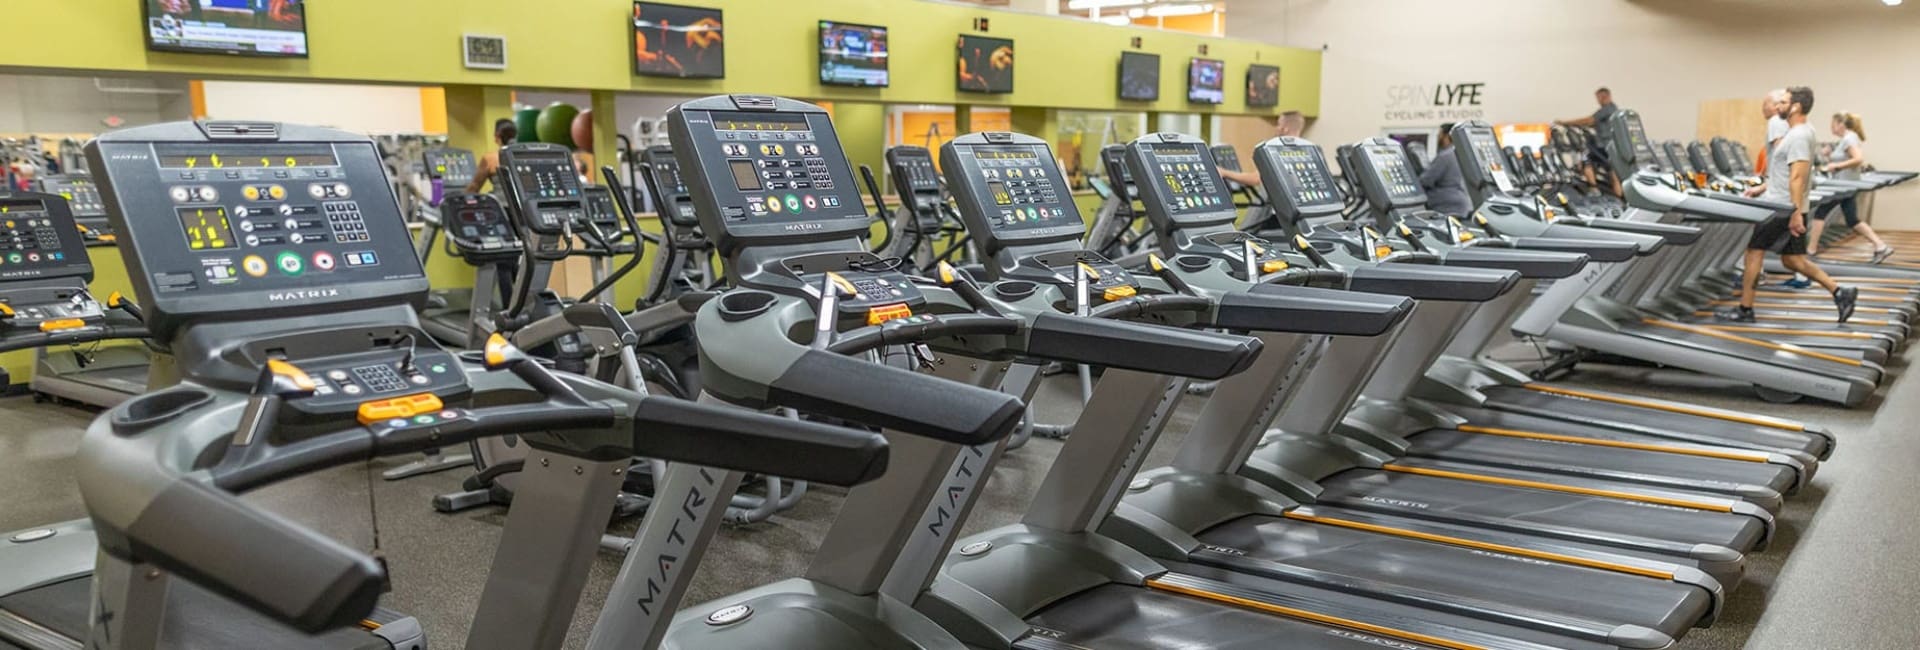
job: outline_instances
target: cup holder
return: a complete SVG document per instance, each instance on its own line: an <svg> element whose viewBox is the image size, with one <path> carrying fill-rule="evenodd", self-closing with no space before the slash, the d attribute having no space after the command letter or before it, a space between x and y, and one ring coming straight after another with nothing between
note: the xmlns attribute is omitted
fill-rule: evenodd
<svg viewBox="0 0 1920 650"><path fill-rule="evenodd" d="M212 400L212 394L202 389L182 387L138 396L122 404L111 412L110 421L114 431L124 435L136 433L174 418Z"/></svg>
<svg viewBox="0 0 1920 650"><path fill-rule="evenodd" d="M1173 261L1176 266L1181 269L1190 272L1198 272L1203 271L1213 266L1213 260L1204 256L1187 254L1183 254L1175 257Z"/></svg>
<svg viewBox="0 0 1920 650"><path fill-rule="evenodd" d="M769 310L776 300L776 295L767 292L752 290L737 290L720 296L718 309L721 316L726 322L737 322L755 317Z"/></svg>
<svg viewBox="0 0 1920 650"><path fill-rule="evenodd" d="M1000 298L1011 301L1016 301L1024 299L1034 294L1039 288L1038 284L1030 281L1018 280L1006 280L993 285L993 292Z"/></svg>

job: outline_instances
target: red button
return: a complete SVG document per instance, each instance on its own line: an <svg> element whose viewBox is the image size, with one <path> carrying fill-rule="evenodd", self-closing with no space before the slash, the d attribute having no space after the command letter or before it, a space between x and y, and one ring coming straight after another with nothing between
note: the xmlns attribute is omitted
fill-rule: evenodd
<svg viewBox="0 0 1920 650"><path fill-rule="evenodd" d="M313 256L313 263L316 268L323 271L330 271L334 269L336 264L335 259L330 253L322 251L323 252L316 252Z"/></svg>

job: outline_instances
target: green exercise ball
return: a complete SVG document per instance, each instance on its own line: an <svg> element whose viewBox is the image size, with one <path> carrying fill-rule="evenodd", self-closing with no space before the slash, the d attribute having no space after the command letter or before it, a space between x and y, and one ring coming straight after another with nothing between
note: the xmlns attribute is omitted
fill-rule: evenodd
<svg viewBox="0 0 1920 650"><path fill-rule="evenodd" d="M581 112L578 108L569 104L556 102L541 110L538 116L536 126L539 141L573 147L572 128L574 120Z"/></svg>
<svg viewBox="0 0 1920 650"><path fill-rule="evenodd" d="M518 130L517 142L527 143L540 141L537 132L537 121L541 111L533 108L518 109L514 114L514 121Z"/></svg>

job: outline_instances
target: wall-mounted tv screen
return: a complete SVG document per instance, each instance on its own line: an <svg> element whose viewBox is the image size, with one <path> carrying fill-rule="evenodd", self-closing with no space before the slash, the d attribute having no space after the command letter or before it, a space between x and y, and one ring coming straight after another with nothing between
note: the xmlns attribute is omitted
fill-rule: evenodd
<svg viewBox="0 0 1920 650"><path fill-rule="evenodd" d="M196 53L208 53L271 57L304 57L308 55L305 10L306 3L299 0L143 0L147 48L151 50Z"/></svg>
<svg viewBox="0 0 1920 650"><path fill-rule="evenodd" d="M1011 93L1014 89L1014 74L1015 70L1014 45L1013 40L971 35L961 35L958 41L957 64L957 89L964 92L991 93Z"/></svg>
<svg viewBox="0 0 1920 650"><path fill-rule="evenodd" d="M1200 58L1194 58L1190 61L1188 84L1188 100L1195 103L1220 104L1224 102L1224 73L1225 67L1224 61Z"/></svg>
<svg viewBox="0 0 1920 650"><path fill-rule="evenodd" d="M1159 99L1160 77L1160 57L1156 54L1133 52L1122 52L1118 73L1118 97L1123 100L1144 101L1155 101Z"/></svg>
<svg viewBox="0 0 1920 650"><path fill-rule="evenodd" d="M885 87L889 85L889 54L886 27L821 21L819 25L820 47L820 80L821 84L866 87Z"/></svg>
<svg viewBox="0 0 1920 650"><path fill-rule="evenodd" d="M634 73L643 76L720 79L725 77L725 50L723 13L721 9L635 1L633 8Z"/></svg>
<svg viewBox="0 0 1920 650"><path fill-rule="evenodd" d="M1253 64L1249 67L1247 75L1247 91L1246 104L1251 107L1273 107L1279 104L1280 67Z"/></svg>

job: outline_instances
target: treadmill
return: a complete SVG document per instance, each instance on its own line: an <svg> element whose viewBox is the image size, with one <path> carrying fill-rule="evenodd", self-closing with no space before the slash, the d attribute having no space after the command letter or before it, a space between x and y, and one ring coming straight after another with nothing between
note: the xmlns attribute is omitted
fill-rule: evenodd
<svg viewBox="0 0 1920 650"><path fill-rule="evenodd" d="M1465 603L1425 601L1432 592L1341 580L1324 571L1298 582L1201 563L1155 560L1100 533L1159 429L1150 423L1175 407L1198 368L1167 374L1109 365L1022 522L964 538L939 540L944 551L932 557L904 556L889 579L922 591L914 606L970 645L989 648L1308 647L1355 638L1314 629L1327 624L1386 637L1378 642L1395 647L1547 645L1555 647L1614 647L1619 643L1664 646L1665 635L1633 624L1553 625L1528 615L1502 616ZM942 148L942 168L971 235L991 260L984 295L1006 302L1001 310L1048 314L1071 308L1080 318L1133 317L1162 323L1226 329L1269 329L1302 316L1298 299L1255 293L1213 296L1184 292L1178 282L1125 270L1078 243L1084 228L1072 204L1052 186L1061 175L1044 140L1016 134L986 133L965 135ZM942 527L914 535L946 537L946 521L960 522L1001 454L987 453L955 463L945 474L945 495L919 521ZM1269 385L1280 375L1267 362L1286 366L1302 340L1283 334L1253 362L1262 374L1254 382ZM1138 364L1165 356L1148 346L1087 342L1093 347L1116 347ZM1371 331L1400 304L1374 300L1357 331ZM1216 192L1187 198L1214 211L1231 210L1230 196ZM1035 384L1004 386L1014 394L1030 394ZM1206 150L1200 143L1187 143L1188 152ZM1458 550L1426 546L1442 555ZM939 563L937 575L924 569Z"/></svg>
<svg viewBox="0 0 1920 650"><path fill-rule="evenodd" d="M1669 266L1655 267L1636 265L1633 274L1622 268L1560 280L1544 292L1512 325L1519 334L1554 340L1592 352L1609 354L1751 382L1762 397L1788 400L1808 395L1852 407L1865 401L1882 378L1884 369L1877 364L1663 319L1636 306L1641 296L1656 295L1662 286L1690 279ZM1770 218L1771 210L1684 193L1657 171L1632 166L1634 156L1651 156L1651 150L1637 114L1625 109L1616 115L1614 158L1630 176L1623 184L1629 207L1621 218L1630 222L1665 222L1691 215L1751 224ZM1697 269L1711 265L1711 260L1681 259L1689 267Z"/></svg>
<svg viewBox="0 0 1920 650"><path fill-rule="evenodd" d="M146 390L148 383L148 370L153 364L152 353L138 341L106 346L91 344L85 347L37 348L35 354L35 367L29 387L36 395L73 401L93 406L110 407ZM48 174L35 180L42 193L54 195L66 203L86 247L111 247L115 241L112 228L106 224L106 211L99 192L87 173ZM10 243L0 242L0 261L19 264L13 257L31 258L35 254L34 241L17 237ZM18 222L17 216L6 221Z"/></svg>
<svg viewBox="0 0 1920 650"><path fill-rule="evenodd" d="M1531 376L1487 357L1496 330L1475 330L1462 335L1416 390L1415 396L1439 402L1554 419L1563 426L1613 429L1676 441L1791 454L1811 473L1817 461L1831 456L1836 440L1831 432L1799 422L1749 413L1535 381ZM1516 195L1496 153L1494 132L1490 124L1476 121L1456 125L1453 135L1469 194L1479 207L1475 215L1500 233L1523 236L1580 237L1641 242L1641 255L1621 265L1646 263L1661 248L1699 233L1691 227L1585 218L1576 214L1557 213L1537 197ZM1488 323L1504 329L1509 322Z"/></svg>
<svg viewBox="0 0 1920 650"><path fill-rule="evenodd" d="M1101 531L1155 557L1306 584L1341 584L1353 592L1524 625L1543 625L1542 620L1584 622L1567 627L1603 640L1622 623L1639 624L1674 639L1716 610L1722 583L1698 569L1652 553L1634 558L1622 549L1527 534L1526 522L1516 516L1491 529L1338 507L1297 504L1280 492L1237 476L1239 465L1277 415L1301 392L1302 376L1321 357L1324 337L1378 337L1391 331L1414 306L1409 298L1289 284L1471 281L1473 275L1430 266L1359 267L1353 275L1316 267L1272 243L1232 230L1236 214L1203 141L1179 134L1152 134L1127 145L1134 170L1149 218L1173 256L1168 264L1154 258L1151 268L1170 284L1198 295L1252 295L1293 300L1284 330L1241 323L1267 341L1267 354L1248 371L1220 382L1170 468L1147 472L1133 484ZM1445 494L1450 483L1473 495L1479 489L1461 481L1433 480L1429 494ZM1558 495L1511 489L1507 501L1530 498L1554 501ZM1155 430L1165 426L1164 410L1141 404ZM1311 494L1319 487L1303 479L1285 494ZM1543 509L1567 508L1586 497L1569 497ZM1100 435L1079 428L1065 455L1081 436ZM1183 162L1199 172L1175 172Z"/></svg>

